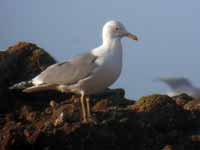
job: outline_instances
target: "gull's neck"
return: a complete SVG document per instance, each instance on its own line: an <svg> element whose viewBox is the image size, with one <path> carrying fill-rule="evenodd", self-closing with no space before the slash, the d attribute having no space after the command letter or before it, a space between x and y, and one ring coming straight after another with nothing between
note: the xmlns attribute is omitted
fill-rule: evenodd
<svg viewBox="0 0 200 150"><path fill-rule="evenodd" d="M121 38L106 38L108 37L105 38L104 36L102 46L107 47L109 49L117 48L121 48L122 47L121 44Z"/></svg>
<svg viewBox="0 0 200 150"><path fill-rule="evenodd" d="M109 53L115 53L117 52L121 54L122 52L122 50L121 39L119 38L103 37L103 42L101 46L93 50L93 54L97 56L99 56Z"/></svg>

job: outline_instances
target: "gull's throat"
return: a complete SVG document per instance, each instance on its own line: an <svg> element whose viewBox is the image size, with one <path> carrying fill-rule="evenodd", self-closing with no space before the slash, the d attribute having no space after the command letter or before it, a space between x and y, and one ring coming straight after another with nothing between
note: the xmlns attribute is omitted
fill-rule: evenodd
<svg viewBox="0 0 200 150"><path fill-rule="evenodd" d="M96 56L105 56L110 54L113 55L116 53L118 53L120 56L122 53L122 48L121 39L119 38L103 38L103 42L102 45L92 50L92 54L94 54Z"/></svg>

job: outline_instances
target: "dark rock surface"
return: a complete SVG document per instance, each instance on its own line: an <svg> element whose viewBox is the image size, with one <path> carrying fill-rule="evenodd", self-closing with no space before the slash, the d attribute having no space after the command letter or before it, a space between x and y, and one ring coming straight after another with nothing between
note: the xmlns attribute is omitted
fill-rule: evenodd
<svg viewBox="0 0 200 150"><path fill-rule="evenodd" d="M172 97L175 101L177 104L178 105L183 106L190 101L194 100L194 98L190 96L187 96L189 95L182 93L184 94L181 94L177 96Z"/></svg>
<svg viewBox="0 0 200 150"><path fill-rule="evenodd" d="M1 95L1 104L8 102L13 106L4 107L6 111L0 112L0 150L63 150L67 149L76 150L101 150L103 149L108 150L112 149L119 150L123 149L128 150L200 150L200 102L186 95L182 95L171 98L165 95L156 94L143 97L136 101L124 98L125 92L123 89L106 90L102 95L91 97L91 106L92 114L97 123L81 124L79 96L71 94L63 94L53 91L30 94L21 93L20 91L9 91L7 87L19 81L30 79L50 64L56 62L49 55L42 50L43 54L36 58L46 57L47 61L40 62L40 67L36 67L39 62L31 63L36 59L31 59L34 52L40 49L36 45L28 43L19 43L9 49L0 55L0 62L4 61L3 67L0 64L0 71L5 68L5 73L10 76L4 76L0 80L1 91L7 91L7 96ZM9 51L14 53L14 58L10 58ZM20 63L12 63L15 57ZM22 72L17 68L22 65ZM5 65L7 65L14 69L8 69Z"/></svg>
<svg viewBox="0 0 200 150"><path fill-rule="evenodd" d="M0 112L6 111L10 109L13 102L12 101L12 94L11 96L9 89L8 91L8 87L18 82L31 79L51 64L55 63L55 60L46 52L45 51L34 44L25 42L19 42L14 45L9 47L4 51L0 51L0 76L1 74L0 81L0 87L1 85L0 92L0 101L1 103L0 108Z"/></svg>

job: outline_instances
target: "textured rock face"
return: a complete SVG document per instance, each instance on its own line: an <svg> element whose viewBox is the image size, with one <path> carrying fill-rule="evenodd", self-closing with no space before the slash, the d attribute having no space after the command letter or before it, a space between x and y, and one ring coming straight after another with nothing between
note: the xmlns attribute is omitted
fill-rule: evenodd
<svg viewBox="0 0 200 150"><path fill-rule="evenodd" d="M51 64L55 63L55 60L46 52L45 51L34 44L30 43L23 42L19 42L5 50L0 52L0 76L1 74L0 83L0 97L1 97L0 101L1 103L0 108L0 112L8 110L12 102L10 100L12 99L10 94L8 90L8 87L18 82L31 79Z"/></svg>
<svg viewBox="0 0 200 150"><path fill-rule="evenodd" d="M145 96L139 99L132 107L133 110L137 112L140 117L143 118L142 121L150 126L152 126L158 130L166 131L166 132L172 129L176 129L176 128L180 129L181 128L183 129L186 125L186 112L179 106L176 103L173 99L165 95L152 95L148 96Z"/></svg>
<svg viewBox="0 0 200 150"><path fill-rule="evenodd" d="M152 150L157 150L170 148L173 149L185 149L196 150L200 148L199 133L200 119L198 115L199 111L193 109L190 103L191 101L183 107L177 105L175 100L163 95L152 95L144 97L137 101L136 102L128 100L123 97L118 95L119 90L109 90L109 94L92 98L92 114L97 123L85 124L80 123L80 111L79 96L71 95L66 98L59 101L53 101L38 103L36 103L30 99L25 100L30 102L27 104L24 103L13 112L5 114L0 118L0 149L16 150L21 149L30 149L34 147L34 149L54 149L58 150L67 149L121 149L134 149L141 150L145 149ZM190 107L186 109L185 108L188 104ZM137 108L145 108L146 109L139 109ZM98 106L103 103L101 107Z"/></svg>
<svg viewBox="0 0 200 150"><path fill-rule="evenodd" d="M91 107L93 117L96 121L95 123L83 124L80 121L80 98L78 95L57 93L56 91L51 91L40 93L26 94L19 91L10 91L6 88L14 83L31 78L40 72L49 65L55 62L54 59L36 45L28 43L19 43L5 51L0 53L0 72L6 73L0 79L1 105L9 101L12 105L12 109L4 107L8 111L0 112L0 150L25 150L29 149L38 150L64 150L69 149L90 150L108 150L112 149L141 150L200 150L200 117L199 100L195 100L187 95L181 95L171 98L165 95L161 95L157 94L153 95L145 96L136 101L124 98L125 92L123 89L106 90L102 95L91 97Z"/></svg>

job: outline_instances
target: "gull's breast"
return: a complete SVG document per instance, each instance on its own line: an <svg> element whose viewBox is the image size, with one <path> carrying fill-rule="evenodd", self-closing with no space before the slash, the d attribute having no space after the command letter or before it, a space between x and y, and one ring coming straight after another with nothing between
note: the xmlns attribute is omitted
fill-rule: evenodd
<svg viewBox="0 0 200 150"><path fill-rule="evenodd" d="M89 94L94 94L102 92L104 90L114 83L118 78L121 72L122 66L122 57L121 50L117 51L112 52L114 53L108 53L108 54L98 58L96 63L100 66L96 69L96 70L92 76L92 77L85 81L83 83L81 86L85 93L91 95Z"/></svg>

